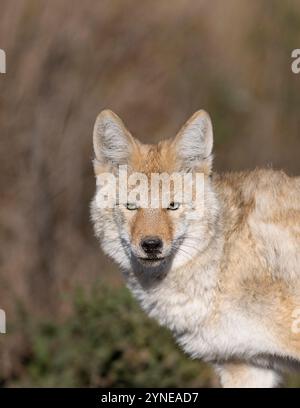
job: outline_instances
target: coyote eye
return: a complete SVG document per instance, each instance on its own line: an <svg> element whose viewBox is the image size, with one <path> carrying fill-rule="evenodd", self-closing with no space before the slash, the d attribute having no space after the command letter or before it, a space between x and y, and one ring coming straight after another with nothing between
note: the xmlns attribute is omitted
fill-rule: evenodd
<svg viewBox="0 0 300 408"><path fill-rule="evenodd" d="M171 202L167 208L169 210L176 210L180 207L180 203L176 202Z"/></svg>
<svg viewBox="0 0 300 408"><path fill-rule="evenodd" d="M137 205L133 203L127 203L126 206L127 209L130 210L137 210Z"/></svg>

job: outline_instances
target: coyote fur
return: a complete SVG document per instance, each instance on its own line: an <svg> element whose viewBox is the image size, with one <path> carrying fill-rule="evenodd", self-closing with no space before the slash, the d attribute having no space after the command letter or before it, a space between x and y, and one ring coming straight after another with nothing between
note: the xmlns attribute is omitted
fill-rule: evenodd
<svg viewBox="0 0 300 408"><path fill-rule="evenodd" d="M262 169L246 172L216 174L212 168L213 130L209 115L203 110L198 111L188 120L175 137L155 144L143 144L132 136L118 116L109 110L99 113L94 128L93 141L95 157L93 162L96 178L106 171L116 175L119 165L127 165L130 173L141 172L149 178L152 173L202 173L204 178L203 210L184 202L171 202L168 208L142 208L133 203L117 203L110 208L99 207L96 194L91 206L91 214L95 232L105 253L119 265L128 286L146 313L171 330L177 342L188 355L212 363L223 387L274 387L279 385L283 371L300 363L300 177L291 178L281 171Z"/></svg>

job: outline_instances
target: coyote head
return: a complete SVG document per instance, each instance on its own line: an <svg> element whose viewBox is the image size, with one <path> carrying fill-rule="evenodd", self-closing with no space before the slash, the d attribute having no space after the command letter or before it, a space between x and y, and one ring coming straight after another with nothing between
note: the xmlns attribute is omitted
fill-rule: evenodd
<svg viewBox="0 0 300 408"><path fill-rule="evenodd" d="M190 262L197 253L205 249L213 237L215 220L217 212L217 201L211 183L213 135L211 120L206 112L198 111L189 119L174 138L163 141L155 145L143 144L132 136L118 116L107 109L100 113L96 120L93 136L94 154L94 169L97 181L104 174L112 175L116 181L113 185L116 192L110 206L101 205L98 198L103 189L102 183L97 183L96 195L90 207L96 235L100 240L103 250L124 269L139 270L146 273L173 269ZM189 175L188 189L196 184L196 175L202 175L203 185L202 196L195 200L195 191L191 188L192 194L188 200L182 198L182 194L178 194L179 184L171 177L175 174L185 178ZM157 204L141 205L133 191L138 186L128 182L129 178L140 173L146 192ZM163 191L160 181L158 190L153 191L153 175L170 175L169 191ZM120 200L120 190L125 184L128 189L127 199ZM120 183L120 167L126 167L126 178Z"/></svg>

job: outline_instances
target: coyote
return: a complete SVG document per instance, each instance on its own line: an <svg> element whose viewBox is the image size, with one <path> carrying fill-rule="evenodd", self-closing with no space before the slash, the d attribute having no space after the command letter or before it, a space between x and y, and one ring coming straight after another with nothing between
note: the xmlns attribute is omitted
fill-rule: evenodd
<svg viewBox="0 0 300 408"><path fill-rule="evenodd" d="M155 145L141 143L130 134L119 117L110 110L100 112L94 127L93 142L95 157L93 162L96 179L104 172L116 174L119 165L127 165L130 172L142 172L148 179L152 173L204 174L203 208L184 202L171 201L167 208L141 208L135 202L119 203L106 208L98 205L97 194L101 187L97 186L96 194L91 204L91 215L95 232L105 253L118 263L124 274L127 285L148 315L170 329L178 343L189 356L211 363L218 375L222 387L277 387L280 383L282 373L288 368L297 367L300 362L300 177L292 178L280 171L258 169L247 172L217 174L212 171L213 128L209 115L203 110L196 112L185 124L174 138L162 141Z"/></svg>

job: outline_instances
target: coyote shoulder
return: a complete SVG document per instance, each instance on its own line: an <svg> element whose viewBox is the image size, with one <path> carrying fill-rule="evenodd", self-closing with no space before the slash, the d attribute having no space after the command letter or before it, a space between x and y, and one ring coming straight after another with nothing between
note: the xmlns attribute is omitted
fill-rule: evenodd
<svg viewBox="0 0 300 408"><path fill-rule="evenodd" d="M95 232L105 253L117 262L124 274L128 286L147 314L171 330L179 344L190 356L202 359L214 365L223 387L273 387L279 384L282 371L300 363L300 178L292 178L281 172L268 169L220 175L212 171L213 130L209 115L203 111L196 112L179 131L175 138L163 141L155 145L146 145L133 138L118 116L107 110L100 113L95 123L93 139L95 156L94 168L97 179L103 173L117 174L119 165L128 165L129 173L142 172L148 179L152 173L204 174L203 208L196 202L192 207L189 203L172 200L167 208L143 208L134 202L120 203L107 207L99 206L98 194L102 187L98 185L91 209ZM174 185L171 197L175 197Z"/></svg>

